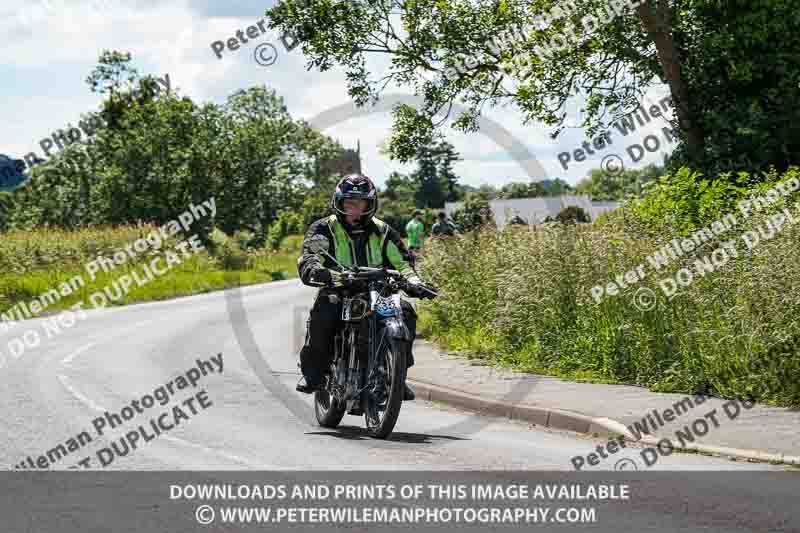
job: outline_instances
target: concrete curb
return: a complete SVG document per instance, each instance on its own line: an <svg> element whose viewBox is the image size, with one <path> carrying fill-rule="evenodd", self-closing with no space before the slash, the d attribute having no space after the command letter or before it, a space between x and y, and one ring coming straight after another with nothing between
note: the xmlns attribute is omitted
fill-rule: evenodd
<svg viewBox="0 0 800 533"><path fill-rule="evenodd" d="M600 437L616 437L622 434L627 441L643 443L655 447L661 439L646 435L637 440L621 422L612 419L592 417L578 413L553 408L528 406L487 399L461 391L421 381L408 379L408 383L414 388L417 398L429 401L439 402L474 412L527 422L539 426L591 435L596 434ZM684 448L675 446L673 450L714 454L761 462L770 462L794 465L800 465L800 457L769 453L755 450L732 448L701 444L694 444Z"/></svg>

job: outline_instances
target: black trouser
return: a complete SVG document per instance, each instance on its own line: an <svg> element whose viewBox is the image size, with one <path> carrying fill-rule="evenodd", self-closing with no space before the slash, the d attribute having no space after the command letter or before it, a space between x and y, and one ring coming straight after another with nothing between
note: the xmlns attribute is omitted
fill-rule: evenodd
<svg viewBox="0 0 800 533"><path fill-rule="evenodd" d="M310 383L318 383L321 379L324 371L328 369L332 361L334 353L334 340L336 333L341 326L342 303L331 303L327 295L332 293L325 291L320 291L312 308L307 324L306 342L300 353L301 371ZM408 301L400 300L405 324L409 331L412 344L415 337L416 329L416 313ZM359 352L365 354L368 330L366 321L362 321L362 327L359 333ZM413 354L409 353L407 367L414 365Z"/></svg>

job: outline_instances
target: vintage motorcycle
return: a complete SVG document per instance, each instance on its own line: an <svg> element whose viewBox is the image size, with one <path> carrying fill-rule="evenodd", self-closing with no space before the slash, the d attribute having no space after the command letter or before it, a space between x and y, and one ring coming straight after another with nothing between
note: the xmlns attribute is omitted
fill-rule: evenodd
<svg viewBox="0 0 800 533"><path fill-rule="evenodd" d="M337 428L345 413L365 417L368 434L375 438L386 438L391 434L398 418L404 395L407 365L412 343L410 334L404 322L399 291L412 292L411 287L399 272L384 268L354 267L347 269L326 252L327 243L321 239L312 246L317 253L323 253L341 267L343 287L331 296L342 303L342 326L335 337L334 354L330 369L326 374L321 389L314 392L314 407L317 420L322 427ZM415 296L432 299L439 295L427 285L414 285Z"/></svg>

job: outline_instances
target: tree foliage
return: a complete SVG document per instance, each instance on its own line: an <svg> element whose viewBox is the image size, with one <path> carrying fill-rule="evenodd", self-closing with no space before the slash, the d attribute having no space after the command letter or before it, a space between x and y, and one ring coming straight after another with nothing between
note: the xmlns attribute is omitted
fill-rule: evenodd
<svg viewBox="0 0 800 533"><path fill-rule="evenodd" d="M448 142L444 141L437 146L438 164L438 172L440 180L445 188L446 194L446 202L456 202L464 195L459 187L459 178L455 173L452 166L455 162L462 160L457 153L453 145Z"/></svg>
<svg viewBox="0 0 800 533"><path fill-rule="evenodd" d="M467 186L463 187L466 193L476 193L488 200L501 199L512 199L556 196L575 192L574 188L559 178L554 179L547 179L536 182L512 182L499 187L488 184L483 184L477 188Z"/></svg>
<svg viewBox="0 0 800 533"><path fill-rule="evenodd" d="M415 195L415 202L417 207L422 208L440 208L444 206L446 195L444 185L439 175L436 157L432 147L425 146L420 149L417 158L417 168L413 175L414 179L419 183Z"/></svg>
<svg viewBox="0 0 800 533"><path fill-rule="evenodd" d="M577 223L587 223L591 221L590 216L581 207L572 205L564 208L555 217L556 221L566 224Z"/></svg>
<svg viewBox="0 0 800 533"><path fill-rule="evenodd" d="M85 225L134 223L140 220L161 224L173 219L192 203L198 204L214 196L217 208L214 224L227 234L247 230L263 241L282 210L301 213L302 224L311 216L324 215L328 205L318 195L329 196L337 177L321 171L324 162L334 160L344 152L339 144L290 116L281 98L264 86L240 90L221 105L194 103L190 98L154 91L152 77L138 78L130 64L130 55L117 52L106 52L87 82L109 94L100 107L108 127L101 128L89 142L77 142L31 170L32 179L13 194L13 200L2 216L8 226L21 228L50 225L72 228ZM201 220L192 230L204 237L209 236L211 220Z"/></svg>
<svg viewBox="0 0 800 533"><path fill-rule="evenodd" d="M476 2L469 0L286 0L268 11L271 25L296 34L310 65L324 71L338 65L346 69L350 93L359 104L377 98L390 83L414 90L426 103L419 109L400 105L395 111L395 126L389 149L395 157L408 162L433 139L435 130L452 117L455 129L475 132L478 117L485 106L512 103L526 120L543 122L557 136L565 126L567 102L576 97L583 103L584 126L591 137L636 108L649 87L666 84L675 105L679 146L673 159L674 166L688 164L710 175L723 168L738 169L743 165L784 167L800 153L798 98L800 94L800 7L795 0L644 0L637 8L621 0L574 0L560 4L547 0L499 0ZM369 56L390 57L389 71L376 76L367 67ZM565 34L572 44L555 50L549 45ZM468 108L453 118L450 112L455 101Z"/></svg>
<svg viewBox="0 0 800 533"><path fill-rule="evenodd" d="M13 206L13 202L11 194L6 192L0 192L0 231L6 230L8 226L8 213Z"/></svg>
<svg viewBox="0 0 800 533"><path fill-rule="evenodd" d="M652 183L664 174L664 168L652 164L640 169L625 169L618 172L611 172L603 168L592 169L588 177L576 184L576 193L581 194L587 194L597 201L608 201L623 200L632 195L640 197L648 184Z"/></svg>
<svg viewBox="0 0 800 533"><path fill-rule="evenodd" d="M453 163L461 159L451 143L441 140L419 148L417 156L417 169L412 176L417 183L415 198L416 208L443 208L446 201L453 202L461 198L463 194L458 182L459 179L452 167Z"/></svg>
<svg viewBox="0 0 800 533"><path fill-rule="evenodd" d="M497 198L506 199L515 199L545 196L545 188L538 182L531 183L517 182L512 182L501 187Z"/></svg>
<svg viewBox="0 0 800 533"><path fill-rule="evenodd" d="M494 225L494 216L487 199L483 196L479 194L469 194L462 207L454 211L451 218L461 231L468 231L488 225Z"/></svg>
<svg viewBox="0 0 800 533"><path fill-rule="evenodd" d="M385 182L385 187L379 191L380 206L380 213L379 217L405 236L405 226L412 217L412 213L416 208L416 196L418 189L418 183L413 177L404 175L397 172L392 172Z"/></svg>

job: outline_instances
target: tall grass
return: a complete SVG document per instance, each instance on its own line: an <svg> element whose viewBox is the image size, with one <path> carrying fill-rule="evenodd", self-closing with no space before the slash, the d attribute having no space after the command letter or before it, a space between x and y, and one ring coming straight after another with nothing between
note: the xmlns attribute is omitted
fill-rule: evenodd
<svg viewBox="0 0 800 533"><path fill-rule="evenodd" d="M96 227L72 231L45 227L31 231L13 231L0 233L0 276L11 274L25 274L36 271L53 271L82 268L84 264L92 260L98 255L109 255L155 230L155 226L142 224L134 226Z"/></svg>
<svg viewBox="0 0 800 533"><path fill-rule="evenodd" d="M180 239L172 238L158 251L149 249L108 272L100 271L94 280L86 271L85 265L101 254L107 257L154 230L150 225L83 229L76 231L67 231L44 228L28 231L17 231L0 234L0 312L4 312L21 302L28 304L44 293L77 276L81 277L86 284L71 294L65 295L42 311L40 315L67 308L83 300L89 309L89 296L134 271L145 280L144 265L156 255L173 248ZM164 275L155 277L141 287L134 283L126 294L112 305L165 299L227 288L232 276L240 286L296 277L296 260L303 236L288 236L279 250L261 249L242 249L233 236L230 244L222 250L211 247L182 260L182 264L174 266Z"/></svg>
<svg viewBox="0 0 800 533"><path fill-rule="evenodd" d="M740 220L734 229L657 271L646 258L682 233L666 223L659 231L647 232L637 225L624 222L630 214L624 212L602 224L551 225L533 230L511 226L503 231L483 230L458 238L431 243L420 268L441 288L444 296L424 306L423 323L435 338L452 348L482 352L520 370L640 385L661 391L716 394L725 397L737 397L784 405L800 405L800 289L800 210L789 208L799 223L785 226L749 251L738 236L765 227L768 217L785 205L780 202L767 211ZM593 287L603 285L644 263L645 279L596 302L591 293ZM700 275L694 262L735 237L737 255L706 275ZM693 282L668 299L658 281L673 276L683 267L694 272ZM658 298L652 307L640 298L645 288Z"/></svg>

